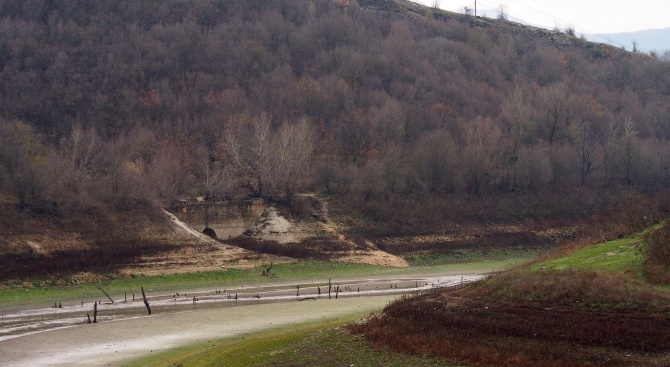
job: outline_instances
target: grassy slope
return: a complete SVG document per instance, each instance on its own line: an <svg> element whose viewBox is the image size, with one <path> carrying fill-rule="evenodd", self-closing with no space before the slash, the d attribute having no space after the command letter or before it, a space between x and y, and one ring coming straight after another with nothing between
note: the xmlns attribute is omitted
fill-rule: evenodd
<svg viewBox="0 0 670 367"><path fill-rule="evenodd" d="M639 270L642 255L640 251L640 241L638 237L614 240L578 250L559 258L536 264L530 267L531 270L576 270L603 271L621 273L626 273Z"/></svg>
<svg viewBox="0 0 670 367"><path fill-rule="evenodd" d="M614 240L583 248L572 252L558 258L535 264L528 269L535 271L544 270L565 270L588 271L602 271L623 274L635 274L640 280L642 277L642 266L644 245L642 239L646 234L661 227L664 222L648 228L632 237Z"/></svg>

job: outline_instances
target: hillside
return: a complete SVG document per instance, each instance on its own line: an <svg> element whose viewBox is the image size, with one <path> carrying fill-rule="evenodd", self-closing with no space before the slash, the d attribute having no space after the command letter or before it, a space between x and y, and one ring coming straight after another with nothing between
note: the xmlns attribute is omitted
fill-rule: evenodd
<svg viewBox="0 0 670 367"><path fill-rule="evenodd" d="M296 221L314 221L298 199L306 192L326 198L338 231L353 250L376 249L407 258L434 252L450 257L473 248L482 253L516 251L521 247L542 248L572 236L594 218L617 210L628 220L621 228L632 228L647 203L654 219L667 207L666 192L670 178L670 63L648 56L586 41L564 33L528 27L512 22L465 16L420 6L403 0L352 0L347 8L328 0L219 1L215 0L115 1L38 1L4 0L0 5L0 201L12 210L2 227L13 236L1 239L0 250L11 254L28 249L33 223L53 228L40 242L58 244L50 239L65 231L89 246L106 248L112 258L124 252L106 246L117 227L126 244L169 243L170 230L143 236L143 228L162 228L160 208L198 198L204 202L233 202L257 197L276 204ZM324 237L290 246L323 248L342 245L337 237ZM251 249L270 248L279 255L291 252L273 243L259 246L255 239L241 238L237 244ZM92 212L100 225L93 230L80 226ZM147 245L146 256L159 254Z"/></svg>
<svg viewBox="0 0 670 367"><path fill-rule="evenodd" d="M425 356L438 357L472 366L648 366L669 364L670 340L667 336L670 325L667 319L669 294L667 287L655 287L647 281L657 282L658 266L667 266L667 259L660 263L654 251L667 248L669 228L666 224L655 226L631 237L599 244L593 244L555 256L545 261L494 275L489 279L461 289L437 290L428 294L407 297L387 306L385 311L349 328L354 332L363 334L375 346Z"/></svg>

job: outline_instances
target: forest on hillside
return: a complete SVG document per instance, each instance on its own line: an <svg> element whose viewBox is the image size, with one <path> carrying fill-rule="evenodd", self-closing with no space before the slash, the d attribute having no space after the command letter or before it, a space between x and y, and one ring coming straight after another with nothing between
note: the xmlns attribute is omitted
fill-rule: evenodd
<svg viewBox="0 0 670 367"><path fill-rule="evenodd" d="M399 215L430 218L480 214L468 212L471 203L484 203L506 215L570 215L604 209L626 193L658 194L670 181L670 55L635 54L566 35L562 44L502 20L483 24L465 15L446 15L438 9L422 8L422 14L383 11L383 5L404 0L358 0L345 9L328 0L51 0L0 0L0 193L22 207L56 212L88 205L112 207L137 199L166 204L191 196L215 201L254 196L284 201L300 191L322 192L341 199L371 218L397 220Z"/></svg>

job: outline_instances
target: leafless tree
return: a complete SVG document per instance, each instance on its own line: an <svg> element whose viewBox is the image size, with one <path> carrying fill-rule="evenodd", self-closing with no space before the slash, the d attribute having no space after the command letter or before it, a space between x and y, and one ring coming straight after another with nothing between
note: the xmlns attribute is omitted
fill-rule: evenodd
<svg viewBox="0 0 670 367"><path fill-rule="evenodd" d="M231 192L234 180L232 168L228 166L223 159L219 159L209 151L199 153L200 184L206 199L219 199L231 194Z"/></svg>
<svg viewBox="0 0 670 367"><path fill-rule="evenodd" d="M241 180L246 187L250 189L255 197L262 197L264 194L264 186L269 173L269 166L272 154L271 137L272 130L270 117L265 113L249 119L242 116L237 122L238 124L233 131L228 131L225 139L227 156L231 163L235 171L236 176Z"/></svg>
<svg viewBox="0 0 670 367"><path fill-rule="evenodd" d="M427 189L434 193L443 194L454 192L458 186L458 171L459 149L451 135L447 131L439 130L434 132L424 134L418 141L413 150L412 157L412 165L419 179Z"/></svg>
<svg viewBox="0 0 670 367"><path fill-rule="evenodd" d="M18 198L20 207L28 205L36 198L40 197L46 189L47 185L45 174L49 171L50 164L48 151L37 138L31 126L23 122L16 121L0 124L0 185L5 181L8 187Z"/></svg>
<svg viewBox="0 0 670 367"><path fill-rule="evenodd" d="M635 166L639 157L638 124L630 117L624 120L622 127L622 133L620 146L620 155L624 171L625 179L627 184L631 185L633 181Z"/></svg>
<svg viewBox="0 0 670 367"><path fill-rule="evenodd" d="M508 20L508 15L506 6L505 6L501 4L498 8L498 17L496 17L500 20Z"/></svg>
<svg viewBox="0 0 670 367"><path fill-rule="evenodd" d="M545 116L543 129L547 142L551 145L565 133L570 121L571 106L573 97L567 86L563 83L557 83L541 89L539 93L539 102L543 111Z"/></svg>
<svg viewBox="0 0 670 367"><path fill-rule="evenodd" d="M530 97L523 89L517 86L507 97L503 103L502 108L503 121L505 122L505 133L507 137L507 155L505 163L507 167L507 180L512 190L517 186L518 165L519 157L523 142L530 138L530 132L532 124L532 109Z"/></svg>
<svg viewBox="0 0 670 367"><path fill-rule="evenodd" d="M284 196L290 196L296 186L297 178L300 173L304 173L309 168L314 149L315 135L313 128L305 118L296 123L287 120L282 124L272 140L272 147L273 151L270 160L270 175L268 185L272 193L276 193L283 189Z"/></svg>
<svg viewBox="0 0 670 367"><path fill-rule="evenodd" d="M465 146L463 150L463 163L466 176L466 180L469 190L474 194L481 195L483 189L487 187L495 181L496 175L495 169L498 165L502 153L502 149L500 143L502 137L502 133L492 120L478 117L469 124L465 130Z"/></svg>
<svg viewBox="0 0 670 367"><path fill-rule="evenodd" d="M576 147L579 151L580 157L580 184L585 186L589 174L594 170L597 159L597 152L596 139L594 135L592 124L590 121L584 120L583 119L576 122L573 126L573 133Z"/></svg>
<svg viewBox="0 0 670 367"><path fill-rule="evenodd" d="M92 178L93 172L99 162L100 154L100 138L95 129L84 129L79 125L74 125L69 136L62 142L59 150L61 157L61 175L64 179L64 187L74 193L79 193L84 182Z"/></svg>
<svg viewBox="0 0 670 367"><path fill-rule="evenodd" d="M622 127L617 121L613 120L609 122L608 127L607 135L602 147L601 157L605 171L605 184L609 185L612 179L616 167L615 156L618 145L619 137Z"/></svg>

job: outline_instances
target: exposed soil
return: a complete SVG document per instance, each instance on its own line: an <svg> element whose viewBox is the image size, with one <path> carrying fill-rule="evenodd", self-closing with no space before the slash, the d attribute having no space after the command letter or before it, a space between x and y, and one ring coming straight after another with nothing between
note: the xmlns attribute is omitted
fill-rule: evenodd
<svg viewBox="0 0 670 367"><path fill-rule="evenodd" d="M344 262L397 267L407 267L408 263L404 259L381 250L371 241L366 239L355 239L347 237L341 227L330 217L327 201L315 195L300 195L300 199L305 200L311 211L307 217L290 221L280 214L276 207L268 207L266 210L247 233L249 237L266 242L266 248L273 242L279 244L273 246L276 250L272 253L281 253L281 244L289 251L293 247L298 247L305 250L303 254L292 249L289 256L300 257L314 257ZM244 246L241 242L232 242ZM263 248L260 246L255 249Z"/></svg>
<svg viewBox="0 0 670 367"><path fill-rule="evenodd" d="M101 274L116 274L123 277L138 274L152 275L213 270L224 268L250 268L273 262L291 261L295 259L321 259L389 266L408 266L403 259L379 250L371 241L355 241L342 234L339 227L329 216L326 202L310 195L308 199L319 204L315 216L288 219L275 207L269 207L241 240L220 241L195 230L166 210L141 209L141 205L118 213L87 211L74 216L60 215L38 215L20 212L12 203L0 204L7 215L0 222L0 229L5 235L0 240L0 259L5 266L0 271L0 280L4 281L4 286L22 284L31 287L34 281L80 283L95 281ZM252 246L239 246L253 241ZM28 278L34 279L29 283L23 283Z"/></svg>
<svg viewBox="0 0 670 367"><path fill-rule="evenodd" d="M405 299L391 304L380 314L352 327L353 332L363 334L374 343L394 349L421 355L428 354L462 362L470 366L641 366L670 365L670 322L668 318L667 297L660 294L655 296L647 288L631 291L631 284L624 281L605 283L604 276L573 273L541 274L543 290L536 287L531 276L520 273L499 275L490 281L460 290L447 290ZM533 283L534 292L519 292L528 283Z"/></svg>
<svg viewBox="0 0 670 367"><path fill-rule="evenodd" d="M83 323L86 314L81 315L82 324L66 328L39 333L1 342L2 358L0 365L15 366L104 366L111 364L120 364L159 351L163 351L200 342L205 342L270 328L286 326L290 324L336 318L354 313L364 314L380 308L396 296L353 298L285 303L280 306L273 304L247 305L243 307L226 307L204 308L191 311L156 315L88 325Z"/></svg>
<svg viewBox="0 0 670 367"><path fill-rule="evenodd" d="M7 215L0 219L0 230L5 234L0 240L0 259L5 266L0 271L0 281L17 285L29 278L45 281L87 282L103 274L114 274L118 276L168 274L212 270L230 267L249 268L272 262L292 261L296 259L315 259L398 267L407 267L408 263L403 257L419 254L456 254L460 251L517 248L541 248L574 236L577 228L566 226L545 230L553 225L521 224L452 224L430 233L381 237L362 234L352 222L350 214L338 207L334 216L329 209L329 201L317 195L303 194L296 197L300 210L287 206L268 206L265 211L243 236L222 241L215 239L191 228L172 214L143 202L131 203L115 212L99 208L82 208L69 213L39 214L19 211L12 203L0 203L1 209Z"/></svg>

